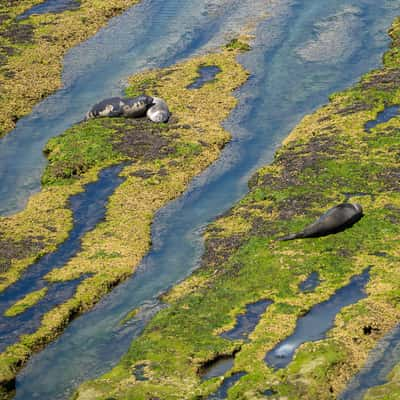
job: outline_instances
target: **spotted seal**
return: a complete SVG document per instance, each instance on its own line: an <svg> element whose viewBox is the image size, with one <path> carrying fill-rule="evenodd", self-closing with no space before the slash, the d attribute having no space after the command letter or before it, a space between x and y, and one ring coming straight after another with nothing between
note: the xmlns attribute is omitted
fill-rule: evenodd
<svg viewBox="0 0 400 400"><path fill-rule="evenodd" d="M288 235L277 239L281 241L291 240L299 238L318 237L336 233L350 227L362 218L363 212L361 205L356 203L355 204L349 203L342 203L330 209L325 213L316 221L308 226L303 230L301 232Z"/></svg>
<svg viewBox="0 0 400 400"><path fill-rule="evenodd" d="M133 98L123 98L124 105L122 107L122 116L129 118L133 118L144 117L147 111L153 104L153 98L149 96L145 95L141 95Z"/></svg>
<svg viewBox="0 0 400 400"><path fill-rule="evenodd" d="M153 99L153 105L148 109L146 114L147 116L151 121L159 123L160 122L167 122L170 116L170 112L166 103L163 99L155 97Z"/></svg>
<svg viewBox="0 0 400 400"><path fill-rule="evenodd" d="M123 111L123 107L125 104L124 99L117 97L113 97L101 101L93 106L90 111L86 113L85 120L93 118L100 117L117 117L122 115Z"/></svg>

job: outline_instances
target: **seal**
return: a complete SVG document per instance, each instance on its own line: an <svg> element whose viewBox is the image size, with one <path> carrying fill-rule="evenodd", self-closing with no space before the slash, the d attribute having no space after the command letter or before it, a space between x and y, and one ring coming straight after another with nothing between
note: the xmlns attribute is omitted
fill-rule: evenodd
<svg viewBox="0 0 400 400"><path fill-rule="evenodd" d="M119 97L114 97L103 100L94 105L90 111L86 114L85 119L86 120L98 117L116 117L121 116L123 112L124 100Z"/></svg>
<svg viewBox="0 0 400 400"><path fill-rule="evenodd" d="M122 116L129 118L135 118L144 117L147 111L153 104L153 98L149 96L145 95L141 95L133 98L123 98L124 105L122 107Z"/></svg>
<svg viewBox="0 0 400 400"><path fill-rule="evenodd" d="M288 235L277 239L280 241L285 241L300 238L317 237L324 236L342 231L350 227L362 218L363 212L361 205L356 203L342 203L330 209L325 213L316 221L308 226L301 232Z"/></svg>
<svg viewBox="0 0 400 400"><path fill-rule="evenodd" d="M161 122L167 122L170 116L170 112L166 103L163 99L155 97L153 99L153 105L148 109L146 114L149 119L154 122L160 123Z"/></svg>

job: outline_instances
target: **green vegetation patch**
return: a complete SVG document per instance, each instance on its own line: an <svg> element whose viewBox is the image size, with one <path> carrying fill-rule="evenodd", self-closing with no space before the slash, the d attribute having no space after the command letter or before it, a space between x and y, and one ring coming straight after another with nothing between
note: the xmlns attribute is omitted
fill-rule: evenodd
<svg viewBox="0 0 400 400"><path fill-rule="evenodd" d="M39 302L46 294L48 290L46 287L37 291L30 293L10 307L4 314L7 317L13 317L18 315L22 313L32 306Z"/></svg>

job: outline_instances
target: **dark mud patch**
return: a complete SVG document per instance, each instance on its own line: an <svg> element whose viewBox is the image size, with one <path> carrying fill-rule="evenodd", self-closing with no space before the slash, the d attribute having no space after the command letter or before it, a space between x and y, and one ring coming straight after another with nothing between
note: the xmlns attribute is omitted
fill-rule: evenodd
<svg viewBox="0 0 400 400"><path fill-rule="evenodd" d="M20 24L15 22L11 22L4 31L0 31L0 37L8 40L14 44L29 44L33 43L34 35L34 30L33 25L29 24Z"/></svg>
<svg viewBox="0 0 400 400"><path fill-rule="evenodd" d="M257 216L252 219L252 225L249 236L254 236L266 238L270 238L276 235L279 231L276 227L276 223L270 221L258 216Z"/></svg>
<svg viewBox="0 0 400 400"><path fill-rule="evenodd" d="M238 372L225 379L221 385L216 392L212 394L207 397L207 400L223 400L227 398L228 394L228 390L237 382L244 376L246 375L246 372Z"/></svg>
<svg viewBox="0 0 400 400"><path fill-rule="evenodd" d="M262 314L264 314L268 306L273 303L271 300L265 299L247 305L245 313L238 316L236 324L233 329L223 333L220 336L226 339L233 340L247 340L250 333L252 333L259 322L261 318Z"/></svg>
<svg viewBox="0 0 400 400"><path fill-rule="evenodd" d="M137 365L136 365L133 373L137 381L147 381L150 379L146 377L145 370L146 364L139 364Z"/></svg>
<svg viewBox="0 0 400 400"><path fill-rule="evenodd" d="M204 84L214 81L215 78L218 73L222 72L220 68L215 65L211 65L213 66L200 66L198 70L199 77L192 83L186 87L190 90L196 89L199 89L204 86Z"/></svg>
<svg viewBox="0 0 400 400"><path fill-rule="evenodd" d="M244 244L247 238L244 234L236 234L226 237L211 237L206 240L205 244L205 248L202 259L202 266L209 268L217 266L222 264L229 259L232 254Z"/></svg>
<svg viewBox="0 0 400 400"><path fill-rule="evenodd" d="M375 74L371 76L366 80L361 83L361 89L366 90L373 88L380 90L385 90L392 89L400 85L400 69L386 69L381 72Z"/></svg>
<svg viewBox="0 0 400 400"><path fill-rule="evenodd" d="M12 260L16 259L18 260L23 259L29 256L37 254L45 247L42 237L34 237L18 241L2 238L0 233L0 273L3 273L7 271L11 265Z"/></svg>
<svg viewBox="0 0 400 400"><path fill-rule="evenodd" d="M369 104L361 102L355 102L347 106L340 108L336 110L336 114L340 115L345 116L359 112L364 111L366 111L372 109L372 106Z"/></svg>
<svg viewBox="0 0 400 400"><path fill-rule="evenodd" d="M268 352L265 358L266 363L271 367L275 369L285 368L292 360L296 351L302 343L318 341L325 338L328 331L333 327L336 316L344 307L354 304L367 296L364 289L370 278L370 266L362 274L354 276L347 285L339 289L326 301L316 305L306 314L298 319L294 333L276 345L272 350Z"/></svg>
<svg viewBox="0 0 400 400"><path fill-rule="evenodd" d="M320 285L321 281L318 272L312 272L304 281L299 284L299 290L304 293L314 292L316 288Z"/></svg>
<svg viewBox="0 0 400 400"><path fill-rule="evenodd" d="M397 167L397 168L393 166L392 168L382 171L377 174L377 178L381 184L383 187L384 185L385 190L390 191L400 192L400 168Z"/></svg>
<svg viewBox="0 0 400 400"><path fill-rule="evenodd" d="M116 130L117 139L113 143L113 149L133 159L140 159L148 161L164 158L177 152L172 142L173 136L165 134L171 129L167 126L161 128L150 122L146 119L126 119L123 125L112 124L111 127Z"/></svg>

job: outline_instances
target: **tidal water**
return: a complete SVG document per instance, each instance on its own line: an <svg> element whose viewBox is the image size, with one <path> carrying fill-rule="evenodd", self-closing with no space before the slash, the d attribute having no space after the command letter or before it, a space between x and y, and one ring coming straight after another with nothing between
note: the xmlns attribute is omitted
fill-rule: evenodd
<svg viewBox="0 0 400 400"><path fill-rule="evenodd" d="M215 393L212 394L207 397L207 400L223 400L227 398L229 389L244 376L247 374L244 372L238 372L236 373L235 373L229 377L224 379L224 380L220 386Z"/></svg>
<svg viewBox="0 0 400 400"><path fill-rule="evenodd" d="M302 292L306 293L315 291L316 288L320 285L321 281L318 272L312 272L304 281L299 284L299 290Z"/></svg>
<svg viewBox="0 0 400 400"><path fill-rule="evenodd" d="M234 356L228 356L219 359L211 364L204 372L201 377L202 381L217 377L222 376L232 368L234 363Z"/></svg>
<svg viewBox="0 0 400 400"><path fill-rule="evenodd" d="M386 31L399 11L400 5L395 0L332 0L324 3L319 0L233 1L145 0L121 17L115 19L95 37L72 51L66 57L64 75L65 87L38 106L30 116L20 121L15 131L0 142L0 178L3 184L0 195L0 206L3 214L13 212L23 207L28 196L39 189L39 178L44 165L41 150L46 140L82 118L89 106L102 98L120 94L126 75L151 66L164 65L214 47L231 37L248 21L267 12L270 16L258 25L253 50L238 59L252 74L248 82L237 93L240 103L224 126L233 134L233 140L224 150L219 160L193 181L185 194L158 212L152 230L153 247L133 276L113 291L90 312L75 320L60 338L34 357L18 377L16 398L66 399L83 380L94 378L109 370L127 350L132 339L141 332L149 317L148 313L121 327L119 323L129 311L147 302L155 301L158 295L189 274L196 267L203 249L202 233L208 223L227 210L247 192L247 181L256 168L270 161L278 145L300 119L327 101L328 95L353 83L365 72L379 65L381 57L389 42ZM14 162L22 152L24 157L20 164Z"/></svg>
<svg viewBox="0 0 400 400"><path fill-rule="evenodd" d="M221 70L219 67L214 65L215 66L203 66L198 70L199 76L193 83L186 87L189 89L198 89L202 87L206 83L214 80L216 76Z"/></svg>
<svg viewBox="0 0 400 400"><path fill-rule="evenodd" d="M292 360L296 350L304 343L324 339L328 331L333 327L336 316L343 308L360 300L366 297L365 287L369 280L370 276L368 267L361 275L354 276L347 285L339 289L327 300L314 306L308 313L298 319L294 333L279 343L266 355L265 360L269 366L275 369L285 368Z"/></svg>
<svg viewBox="0 0 400 400"><path fill-rule="evenodd" d="M15 19L20 20L25 19L32 15L37 15L49 13L60 13L67 10L72 10L76 9L80 7L80 0L47 0L42 3L36 5L32 7L20 15Z"/></svg>
<svg viewBox="0 0 400 400"><path fill-rule="evenodd" d="M235 326L230 330L222 333L220 336L227 339L232 340L247 340L250 333L252 333L255 328L259 322L261 317L265 312L268 306L274 303L270 300L261 300L247 305L245 313L239 315L236 322Z"/></svg>
<svg viewBox="0 0 400 400"><path fill-rule="evenodd" d="M382 112L378 113L377 118L366 123L365 128L365 129L368 133L370 131L378 125L389 121L394 118L399 116L399 114L400 106L395 105L397 106L386 107Z"/></svg>

